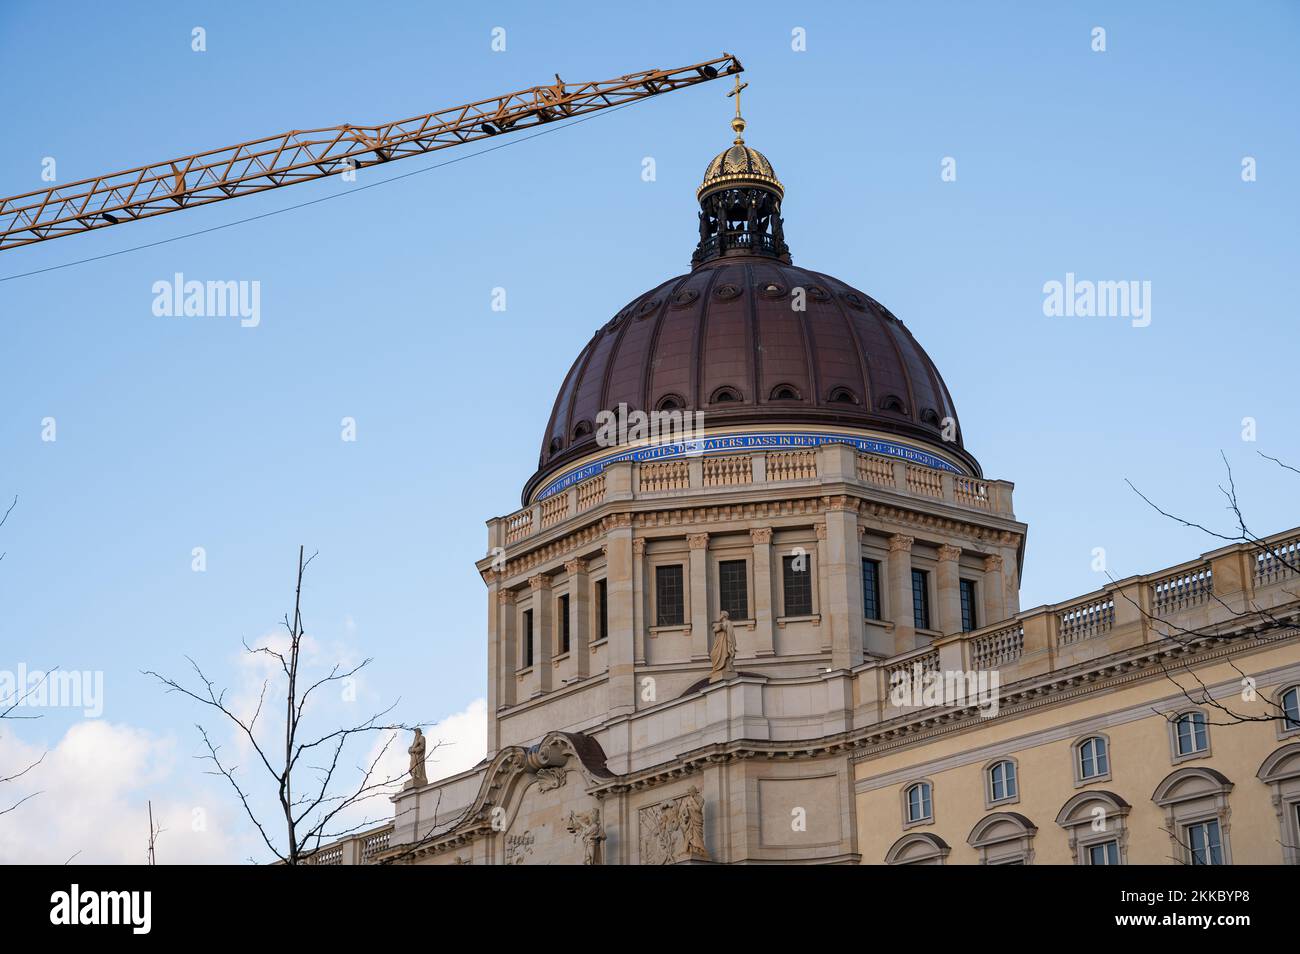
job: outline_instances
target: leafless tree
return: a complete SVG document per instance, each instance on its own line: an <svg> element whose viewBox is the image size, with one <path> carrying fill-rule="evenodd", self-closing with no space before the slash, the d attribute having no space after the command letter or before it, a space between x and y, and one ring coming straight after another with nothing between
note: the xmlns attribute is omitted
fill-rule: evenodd
<svg viewBox="0 0 1300 954"><path fill-rule="evenodd" d="M39 715L26 715L16 712L33 692L39 690L50 674L45 672L35 687L15 687L15 694L9 699L0 698L0 720L37 719ZM0 785L11 783L21 778L41 764L47 753L42 753L34 762L8 776L0 776ZM30 793L0 808L0 815L5 815L15 810L24 803L40 794L39 791ZM0 529L4 526L19 500L16 494L0 519ZM5 553L0 551L0 560L4 559Z"/></svg>
<svg viewBox="0 0 1300 954"><path fill-rule="evenodd" d="M197 725L206 753L198 757L212 764L209 774L224 777L265 844L280 861L293 865L306 863L324 841L352 834L376 823L373 818L349 825L342 816L349 809L392 792L395 786L409 777L409 771L387 777L378 767L399 731L409 731L430 723L407 724L387 719L396 703L353 725L315 734L305 732L303 722L307 704L325 688L354 678L372 661L369 657L350 669L336 663L327 673L311 681L304 675L302 596L303 576L316 554L306 558L300 546L293 613L282 621L289 638L285 649L244 644L247 654L267 657L275 662L277 689L283 691L284 725L275 732L283 748L258 726L273 685L270 678L264 680L252 715L239 714L227 700L227 689L218 689L193 659L188 659L198 684L192 688L153 671L143 673L157 680L168 692L178 692L215 711L253 753L254 771L275 793L281 836L272 833L275 826L259 808L262 798L239 773L239 766L227 761L211 733L202 725ZM386 736L376 755L355 766L355 779L345 784L341 766L350 743Z"/></svg>
<svg viewBox="0 0 1300 954"><path fill-rule="evenodd" d="M1129 481L1129 486L1145 503L1162 516L1185 527L1198 530L1225 544L1249 544L1258 559L1300 578L1300 562L1296 555L1262 538L1251 529L1243 512L1231 466L1221 453L1226 474L1225 480L1218 488L1232 519L1232 528L1219 530L1163 509ZM1187 660L1172 665L1162 665L1165 674L1191 704L1208 708L1216 714L1216 719L1206 719L1209 725L1229 725L1256 722L1290 722L1279 701L1254 695L1254 678L1241 669L1235 660L1229 657L1228 662L1242 679L1242 701L1253 701L1257 698L1264 703L1264 711L1243 712L1229 701L1229 697L1217 699ZM1234 607L1211 590L1208 597L1228 613L1230 624L1227 628L1261 640L1295 631L1300 624L1300 614L1294 606L1272 609L1262 607L1253 601L1242 607ZM1220 637L1225 630L1223 622L1201 627L1184 627L1154 614L1133 602L1157 637L1188 649L1210 638ZM1261 457L1286 470L1300 474L1300 470L1276 458L1260 453ZM1300 597L1300 592L1283 588L1291 597ZM1179 681L1184 675L1189 682Z"/></svg>

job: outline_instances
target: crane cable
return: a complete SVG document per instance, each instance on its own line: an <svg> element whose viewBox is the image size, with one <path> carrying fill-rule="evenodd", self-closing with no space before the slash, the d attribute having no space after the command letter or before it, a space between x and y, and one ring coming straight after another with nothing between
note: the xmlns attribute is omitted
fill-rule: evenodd
<svg viewBox="0 0 1300 954"><path fill-rule="evenodd" d="M0 277L0 283L106 259L214 232L351 195L495 151L574 126L602 116L611 114L635 104L638 99L560 124L556 124L525 136L520 136L499 144L438 163L354 188L347 191L325 196L214 226L119 250L12 275Z"/></svg>

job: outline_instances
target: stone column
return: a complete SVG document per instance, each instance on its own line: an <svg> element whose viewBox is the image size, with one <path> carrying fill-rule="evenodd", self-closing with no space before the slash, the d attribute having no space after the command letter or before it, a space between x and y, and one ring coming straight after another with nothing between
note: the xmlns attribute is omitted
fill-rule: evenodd
<svg viewBox="0 0 1300 954"><path fill-rule="evenodd" d="M829 626L833 670L848 669L863 663L863 603L858 525L856 506L846 498L835 498L826 512L826 539L822 547L823 563L820 574L826 581L826 601L821 605L823 627Z"/></svg>
<svg viewBox="0 0 1300 954"><path fill-rule="evenodd" d="M647 662L646 643L647 625L646 621L647 603L645 582L646 578L645 563L646 539L642 537L633 539L633 595L634 660L637 665L643 665Z"/></svg>
<svg viewBox="0 0 1300 954"><path fill-rule="evenodd" d="M1002 555L990 554L984 558L984 568L985 572L983 590L985 617L983 623L987 625L1005 620L1007 616L1005 601L1004 562Z"/></svg>
<svg viewBox="0 0 1300 954"><path fill-rule="evenodd" d="M565 568L569 576L569 621L571 641L570 651L575 660L577 677L586 678L590 673L591 608L589 579L586 560L576 559L565 563Z"/></svg>
<svg viewBox="0 0 1300 954"><path fill-rule="evenodd" d="M818 597L818 605L829 609L831 600L829 585L826 574L828 529L826 522L819 522L813 526L817 540L814 570ZM832 639L833 629L829 621L830 612L823 610L823 624L820 628L820 651L828 653L833 651Z"/></svg>
<svg viewBox="0 0 1300 954"><path fill-rule="evenodd" d="M634 590L632 522L630 514L617 514L609 521L606 539L607 571L607 597L609 608L609 636L606 648L608 658L609 716L627 714L635 711L634 610L636 595Z"/></svg>
<svg viewBox="0 0 1300 954"><path fill-rule="evenodd" d="M529 583L533 597L534 642L533 647L534 663L538 676L537 684L539 692L543 694L551 691L553 675L553 639L551 585L550 577L542 573L529 578Z"/></svg>
<svg viewBox="0 0 1300 954"><path fill-rule="evenodd" d="M773 615L772 528L754 528L750 532L753 549L754 608L753 616L755 623L754 637L755 655L760 657L775 655Z"/></svg>
<svg viewBox="0 0 1300 954"><path fill-rule="evenodd" d="M710 631L707 551L709 535L705 533L697 533L686 536L690 552L689 567L690 615L692 659L700 660L709 658L709 645Z"/></svg>
<svg viewBox="0 0 1300 954"><path fill-rule="evenodd" d="M910 553L914 541L913 537L901 534L895 534L889 538L888 570L890 599L890 613L894 627L894 653L903 653L915 649L915 629L913 609Z"/></svg>
<svg viewBox="0 0 1300 954"><path fill-rule="evenodd" d="M490 601L489 610L493 636L489 648L489 672L488 731L487 749L489 759L500 747L498 709L515 704L517 657L514 620L515 613L513 592L500 587L499 575L490 588Z"/></svg>
<svg viewBox="0 0 1300 954"><path fill-rule="evenodd" d="M937 593L938 629L945 635L961 632L961 613L959 577L959 561L961 550L958 546L942 545L938 549L937 580Z"/></svg>

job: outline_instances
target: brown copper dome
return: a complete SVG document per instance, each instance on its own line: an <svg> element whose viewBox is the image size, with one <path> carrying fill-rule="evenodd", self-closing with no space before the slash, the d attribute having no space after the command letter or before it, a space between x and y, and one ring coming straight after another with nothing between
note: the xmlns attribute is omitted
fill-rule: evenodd
<svg viewBox="0 0 1300 954"><path fill-rule="evenodd" d="M740 185L701 197L700 238L691 272L669 280L634 299L594 335L572 366L558 392L543 440L538 471L524 488L525 504L548 477L598 450L599 412L626 409L650 412L672 408L704 412L706 430L735 425L828 426L896 435L907 447L928 448L974 474L980 474L979 464L964 450L951 396L933 363L902 322L871 297L833 277L790 264L780 216L781 192L748 176ZM715 175L716 159L705 176ZM776 176L767 164L763 175Z"/></svg>

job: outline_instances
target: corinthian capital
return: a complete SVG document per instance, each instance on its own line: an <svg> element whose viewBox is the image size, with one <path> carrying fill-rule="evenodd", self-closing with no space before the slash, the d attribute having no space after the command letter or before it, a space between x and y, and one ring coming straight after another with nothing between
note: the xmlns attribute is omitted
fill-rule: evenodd
<svg viewBox="0 0 1300 954"><path fill-rule="evenodd" d="M707 548L709 537L708 533L687 534L688 547L693 550L703 550Z"/></svg>
<svg viewBox="0 0 1300 954"><path fill-rule="evenodd" d="M754 528L750 530L751 541L756 545L765 545L770 544L772 538L773 530L769 527L763 528Z"/></svg>
<svg viewBox="0 0 1300 954"><path fill-rule="evenodd" d="M545 574L539 574L529 578L529 582L531 588L535 591L547 589L550 587L550 577Z"/></svg>
<svg viewBox="0 0 1300 954"><path fill-rule="evenodd" d="M985 570L990 572L1002 570L1004 563L1002 555L992 554L986 556L984 560L984 566Z"/></svg>
<svg viewBox="0 0 1300 954"><path fill-rule="evenodd" d="M938 558L942 561L955 561L959 559L961 554L961 548L954 546L945 544L937 548Z"/></svg>
<svg viewBox="0 0 1300 954"><path fill-rule="evenodd" d="M888 538L888 547L891 552L910 552L914 542L914 538L910 536L902 534L895 534Z"/></svg>

